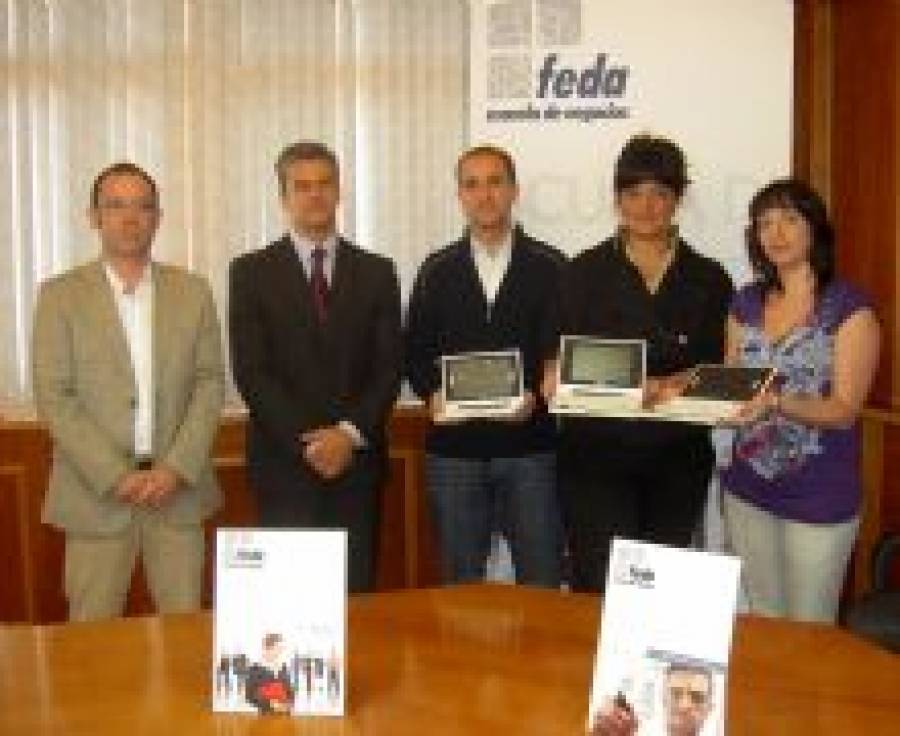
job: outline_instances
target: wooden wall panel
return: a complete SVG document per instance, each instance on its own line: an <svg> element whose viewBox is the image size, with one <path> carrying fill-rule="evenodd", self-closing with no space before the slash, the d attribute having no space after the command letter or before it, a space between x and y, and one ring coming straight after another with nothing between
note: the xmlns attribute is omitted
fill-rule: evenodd
<svg viewBox="0 0 900 736"><path fill-rule="evenodd" d="M405 460L402 456L392 455L388 461L388 471L387 478L381 493L379 532L377 539L377 552L376 589L381 590L397 589L405 587L405 573L404 556L406 552L406 541L404 531L404 496L403 489L405 474Z"/></svg>
<svg viewBox="0 0 900 736"><path fill-rule="evenodd" d="M46 485L49 445L45 431L34 422L11 426L0 423L0 621L64 621L66 612L62 588L63 536L59 532L40 523L40 506ZM399 409L391 421L389 473L383 496L376 584L378 589L430 586L439 583L439 563L429 509L424 494L424 434L428 424L421 411ZM872 548L884 530L900 530L900 479L890 459L900 457L900 414L870 409L864 422L864 466L865 510L848 590L856 597L869 589L868 560ZM214 529L221 526L254 526L257 508L247 486L243 455L243 420L224 420L215 448L215 464L223 491L224 505L207 526L207 565L205 575L205 605L211 604ZM130 615L152 611L140 568L135 575L126 610Z"/></svg>
<svg viewBox="0 0 900 736"><path fill-rule="evenodd" d="M886 460L883 464L882 524L878 531L879 536L887 532L900 533L900 473L897 468L900 463L900 421L885 428L884 447L884 456ZM891 571L890 582L900 591L900 559L895 559Z"/></svg>
<svg viewBox="0 0 900 736"><path fill-rule="evenodd" d="M424 459L425 438L429 425L426 413L421 409L399 407L388 427L388 442L392 455L402 455L404 459L404 488L419 490L404 495L404 532L406 543L404 550L404 560L406 565L405 578L410 588L437 584L440 579L440 567L433 523L425 494Z"/></svg>
<svg viewBox="0 0 900 736"><path fill-rule="evenodd" d="M882 531L888 530L900 533L900 472L897 467L900 462L900 423L885 427L883 447L885 462L881 465L883 488L881 512Z"/></svg>
<svg viewBox="0 0 900 736"><path fill-rule="evenodd" d="M32 596L28 584L29 575L27 569L30 563L29 554L24 537L27 527L27 522L25 518L28 495L21 466L8 465L0 467L0 543L0 604L0 621L27 621L31 618L28 603Z"/></svg>
<svg viewBox="0 0 900 736"><path fill-rule="evenodd" d="M900 406L900 311L898 300L900 237L900 138L898 37L900 33L900 3L896 0L795 0L794 172L810 181L829 201L838 232L838 272L863 288L873 298L885 331L883 355L871 403L882 408Z"/></svg>
<svg viewBox="0 0 900 736"><path fill-rule="evenodd" d="M0 621L63 621L67 615L62 583L64 540L62 533L40 523L40 511L49 473L50 445L48 435L36 421L0 422ZM426 507L422 495L422 462L427 422L420 410L397 409L390 426L391 443L387 477L381 498L376 588L385 589L436 584L438 567ZM256 503L247 483L244 455L245 420L241 417L223 419L214 450L214 462L223 493L223 506L206 527L207 557L204 578L204 604L212 604L212 569L215 529L224 526L254 526L257 518ZM140 566L135 571L125 610L129 616L153 611Z"/></svg>
<svg viewBox="0 0 900 736"><path fill-rule="evenodd" d="M4 525L14 518L19 526L17 533L9 533L5 527L0 538L0 556L9 564L17 560L19 567L18 572L11 576L9 589L4 578L0 583L0 599L4 599L15 586L24 591L27 599L12 606L17 618L23 611L28 620L56 620L65 615L65 603L61 585L63 538L56 531L40 523L41 506L49 470L50 450L49 438L43 428L31 421L0 423L0 466L5 470L6 482L0 484L0 492L4 493ZM56 571L53 576L43 575L45 570ZM14 501L7 494L14 494ZM16 515L7 517L6 512Z"/></svg>
<svg viewBox="0 0 900 736"><path fill-rule="evenodd" d="M828 198L837 229L838 272L864 289L874 302L883 327L882 358L864 424L863 473L865 503L853 568L852 589L858 594L869 588L869 556L878 537L886 531L900 531L900 414L900 302L900 62L900 0L796 0L794 167L797 174L810 180Z"/></svg>
<svg viewBox="0 0 900 736"><path fill-rule="evenodd" d="M832 110L834 89L832 8L829 0L796 0L795 5L794 87L793 124L793 172L811 183L829 203L831 198Z"/></svg>
<svg viewBox="0 0 900 736"><path fill-rule="evenodd" d="M833 2L834 74L832 202L838 237L839 271L866 290L875 300L884 330L883 356L872 399L879 406L900 406L898 318L898 252L900 248L900 218L898 154L898 39L900 35L900 4L894 0L856 0L856 2Z"/></svg>

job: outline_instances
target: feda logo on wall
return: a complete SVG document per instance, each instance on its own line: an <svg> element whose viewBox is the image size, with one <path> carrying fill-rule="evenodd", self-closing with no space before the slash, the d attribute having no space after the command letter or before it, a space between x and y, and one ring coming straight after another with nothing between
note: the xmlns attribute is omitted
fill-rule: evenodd
<svg viewBox="0 0 900 736"><path fill-rule="evenodd" d="M631 69L627 65L614 58L611 53L601 52L563 53L549 52L532 60L532 78L525 94L509 94L509 99L532 97L526 106L494 107L486 110L486 119L490 122L542 121L546 122L577 121L588 123L603 120L622 120L630 117L631 111L626 102ZM496 100L506 95L492 94Z"/></svg>
<svg viewBox="0 0 900 736"><path fill-rule="evenodd" d="M607 52L597 53L585 63L581 64L562 58L556 53L547 53L536 73L536 85L535 96L538 101L549 103L542 111L541 118L546 121L577 120L586 123L598 120L625 119L630 115L630 108L620 102L626 95L629 76L629 68L612 60Z"/></svg>
<svg viewBox="0 0 900 736"><path fill-rule="evenodd" d="M592 66L582 68L567 66L560 62L558 54L552 53L546 55L537 75L537 97L542 99L549 97L564 99L575 97L586 99L609 98L613 97L620 98L625 94L629 71L627 67L610 64L606 53L598 53Z"/></svg>

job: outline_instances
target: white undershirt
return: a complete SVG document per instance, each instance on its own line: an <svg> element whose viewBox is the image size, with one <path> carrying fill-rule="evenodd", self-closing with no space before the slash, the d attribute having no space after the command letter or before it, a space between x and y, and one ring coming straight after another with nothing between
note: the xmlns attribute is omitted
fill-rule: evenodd
<svg viewBox="0 0 900 736"><path fill-rule="evenodd" d="M124 283L108 264L104 264L107 277L111 285L120 319L129 349L136 386L136 404L134 408L134 456L151 456L153 451L153 422L154 416L153 387L153 299L154 293L151 265L146 266L140 279L130 293L126 292Z"/></svg>
<svg viewBox="0 0 900 736"><path fill-rule="evenodd" d="M509 266L511 255L513 235L511 229L500 244L490 249L474 237L470 237L475 265L488 304L492 305L495 300L503 279Z"/></svg>

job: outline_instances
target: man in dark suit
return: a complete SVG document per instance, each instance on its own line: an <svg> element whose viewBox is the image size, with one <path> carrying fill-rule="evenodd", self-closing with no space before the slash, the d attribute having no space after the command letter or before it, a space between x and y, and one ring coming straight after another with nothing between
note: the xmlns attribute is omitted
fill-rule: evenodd
<svg viewBox="0 0 900 736"><path fill-rule="evenodd" d="M348 530L349 590L355 593L373 588L377 492L384 470L384 427L398 390L401 358L400 296L394 265L386 258L364 251L336 234L336 210L339 198L339 167L334 153L318 142L298 142L284 149L276 164L282 204L289 224L288 233L265 248L239 256L231 265L230 324L232 365L237 386L249 409L248 476L257 494L261 523L266 526L340 528Z"/></svg>

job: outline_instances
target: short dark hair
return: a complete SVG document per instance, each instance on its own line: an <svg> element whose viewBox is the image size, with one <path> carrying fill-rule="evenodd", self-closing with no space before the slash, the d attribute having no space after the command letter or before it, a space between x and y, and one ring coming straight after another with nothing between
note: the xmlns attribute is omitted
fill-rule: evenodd
<svg viewBox="0 0 900 736"><path fill-rule="evenodd" d="M104 181L108 178L113 176L126 175L139 177L150 187L154 201L158 207L159 202L158 189L156 182L148 172L134 163L126 161L120 161L105 167L95 178L91 188L90 203L91 208L97 209L99 205L100 192Z"/></svg>
<svg viewBox="0 0 900 736"><path fill-rule="evenodd" d="M286 179L288 166L299 161L324 161L332 167L336 180L339 180L340 170L337 156L329 147L318 141L301 140L289 145L282 150L275 163L275 170L279 184L279 188L281 195L286 192L287 183Z"/></svg>
<svg viewBox="0 0 900 736"><path fill-rule="evenodd" d="M654 181L666 187L680 200L690 182L687 176L687 166L685 157L681 148L669 139L645 133L630 137L620 153L615 165L614 178L614 190L616 195L647 181Z"/></svg>
<svg viewBox="0 0 900 736"><path fill-rule="evenodd" d="M462 168L465 162L472 158L479 156L493 156L501 161L506 171L510 183L515 185L517 182L517 177L515 163L510 153L504 149L494 145L486 144L482 144L470 148L466 150L459 156L456 167L456 173L457 181L459 181Z"/></svg>
<svg viewBox="0 0 900 736"><path fill-rule="evenodd" d="M834 278L835 268L835 233L824 202L818 193L803 180L792 177L775 179L756 193L749 203L749 221L745 233L748 257L758 282L766 294L773 289L782 290L782 285L775 267L764 253L759 236L759 221L765 212L775 208L790 209L800 214L810 227L812 243L808 259L816 281L816 291L820 293Z"/></svg>

